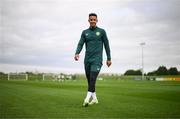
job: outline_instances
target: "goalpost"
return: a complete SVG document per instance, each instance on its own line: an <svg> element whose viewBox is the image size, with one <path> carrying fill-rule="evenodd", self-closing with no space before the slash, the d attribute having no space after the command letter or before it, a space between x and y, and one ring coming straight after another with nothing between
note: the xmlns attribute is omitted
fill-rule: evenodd
<svg viewBox="0 0 180 119"><path fill-rule="evenodd" d="M34 74L18 73L8 73L7 75L6 73L6 78L4 79L11 80L37 80L41 81L39 80L46 81L62 81L74 79L73 75L57 74L50 73L38 74Z"/></svg>
<svg viewBox="0 0 180 119"><path fill-rule="evenodd" d="M55 74L43 74L42 77L43 82L44 80L48 81L46 80L52 81L56 80L56 78Z"/></svg>
<svg viewBox="0 0 180 119"><path fill-rule="evenodd" d="M28 74L20 74L12 73L8 73L8 80L28 80Z"/></svg>

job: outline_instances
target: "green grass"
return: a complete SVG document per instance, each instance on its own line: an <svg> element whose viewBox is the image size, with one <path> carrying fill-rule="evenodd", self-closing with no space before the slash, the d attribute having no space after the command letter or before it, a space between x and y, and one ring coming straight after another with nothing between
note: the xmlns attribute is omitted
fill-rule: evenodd
<svg viewBox="0 0 180 119"><path fill-rule="evenodd" d="M0 80L0 118L78 118L76 119L83 118L180 118L180 82L176 81L163 81L159 82L155 81L143 81L121 80L109 80L97 81L97 95L99 100L99 104L86 107L82 107L83 100L86 94L86 89L87 87L86 80L82 80L61 82L34 81L12 81Z"/></svg>

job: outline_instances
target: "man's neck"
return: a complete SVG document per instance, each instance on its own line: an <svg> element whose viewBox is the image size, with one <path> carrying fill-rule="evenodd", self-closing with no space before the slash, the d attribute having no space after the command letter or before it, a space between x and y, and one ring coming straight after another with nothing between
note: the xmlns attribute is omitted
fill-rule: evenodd
<svg viewBox="0 0 180 119"><path fill-rule="evenodd" d="M96 26L90 26L90 29L94 29L98 27Z"/></svg>

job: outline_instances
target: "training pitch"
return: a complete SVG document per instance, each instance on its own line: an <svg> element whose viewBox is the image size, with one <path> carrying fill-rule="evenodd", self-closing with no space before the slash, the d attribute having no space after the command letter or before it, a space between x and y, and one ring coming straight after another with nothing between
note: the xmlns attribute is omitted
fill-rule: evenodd
<svg viewBox="0 0 180 119"><path fill-rule="evenodd" d="M86 80L66 81L62 82L50 81L27 81L9 80L11 81L4 80L0 80L0 118L79 118L132 118L180 118L180 81L145 81L123 80L107 80L97 81L97 85L96 90L99 104L86 107L82 107L83 100L86 94L86 89L87 87Z"/></svg>

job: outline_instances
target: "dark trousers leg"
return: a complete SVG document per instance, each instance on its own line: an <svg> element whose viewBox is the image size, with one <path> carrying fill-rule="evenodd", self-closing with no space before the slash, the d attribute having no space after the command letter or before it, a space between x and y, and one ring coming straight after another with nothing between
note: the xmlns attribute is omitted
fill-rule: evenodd
<svg viewBox="0 0 180 119"><path fill-rule="evenodd" d="M91 69L90 65L91 67L90 63L85 63L85 72L88 84L88 88L89 90L90 82L90 67Z"/></svg>
<svg viewBox="0 0 180 119"><path fill-rule="evenodd" d="M88 84L88 89L89 89L90 85L90 71L87 70L85 71ZM89 90L88 90L88 91L89 91Z"/></svg>
<svg viewBox="0 0 180 119"><path fill-rule="evenodd" d="M89 84L88 87L88 91L93 92L95 92L95 89L96 79L99 73L100 72L95 72L91 71L89 77L90 79L88 83Z"/></svg>

